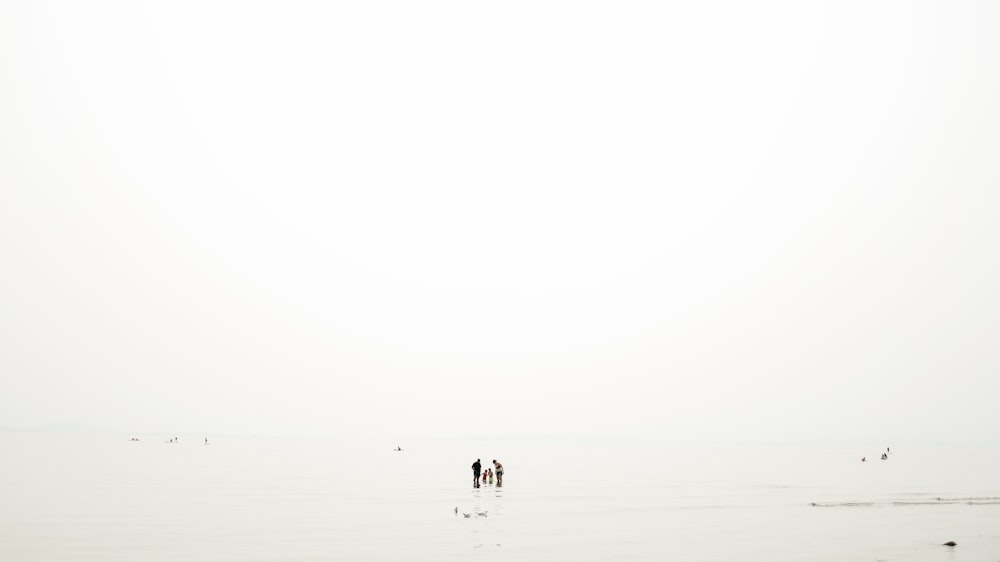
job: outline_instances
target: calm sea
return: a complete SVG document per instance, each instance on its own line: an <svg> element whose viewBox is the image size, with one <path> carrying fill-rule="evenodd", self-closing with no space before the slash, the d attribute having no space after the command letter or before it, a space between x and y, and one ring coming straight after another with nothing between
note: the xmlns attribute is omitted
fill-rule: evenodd
<svg viewBox="0 0 1000 562"><path fill-rule="evenodd" d="M669 445L654 443L481 441L343 442L321 440L216 436L180 435L178 443L167 443L169 436L140 435L140 443L121 435L1 432L0 445L0 561L78 561L533 560L1000 561L1000 451L996 448L954 447L881 444L841 446L763 445ZM499 459L506 467L505 486L471 487L471 463ZM887 461L878 459L885 446L893 447Z"/></svg>

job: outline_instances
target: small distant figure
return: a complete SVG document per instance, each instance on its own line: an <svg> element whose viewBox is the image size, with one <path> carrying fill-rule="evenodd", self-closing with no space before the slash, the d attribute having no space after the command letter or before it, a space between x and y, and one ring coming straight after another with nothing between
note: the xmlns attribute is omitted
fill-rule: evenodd
<svg viewBox="0 0 1000 562"><path fill-rule="evenodd" d="M474 478L473 483L475 488L479 488L480 486L479 482L482 465L481 464L481 460L477 458L477 460L473 463L471 467L474 474Z"/></svg>
<svg viewBox="0 0 1000 562"><path fill-rule="evenodd" d="M457 505L454 509L454 513L457 515L458 513L458 509Z"/></svg>
<svg viewBox="0 0 1000 562"><path fill-rule="evenodd" d="M861 460L861 462L865 462L866 461L866 457L863 456Z"/></svg>
<svg viewBox="0 0 1000 562"><path fill-rule="evenodd" d="M493 485L494 481L494 474L493 469L487 469L489 484Z"/></svg>
<svg viewBox="0 0 1000 562"><path fill-rule="evenodd" d="M496 470L497 486L502 486L503 482L503 478L504 470L503 465L494 458L492 462Z"/></svg>

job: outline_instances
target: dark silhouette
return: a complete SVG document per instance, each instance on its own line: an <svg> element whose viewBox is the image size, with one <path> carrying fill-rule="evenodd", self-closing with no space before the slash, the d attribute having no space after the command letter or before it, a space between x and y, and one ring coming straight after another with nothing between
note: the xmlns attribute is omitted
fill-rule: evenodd
<svg viewBox="0 0 1000 562"><path fill-rule="evenodd" d="M474 487L480 487L479 480L482 466L481 465L481 460L477 459L472 465L472 469L474 474Z"/></svg>

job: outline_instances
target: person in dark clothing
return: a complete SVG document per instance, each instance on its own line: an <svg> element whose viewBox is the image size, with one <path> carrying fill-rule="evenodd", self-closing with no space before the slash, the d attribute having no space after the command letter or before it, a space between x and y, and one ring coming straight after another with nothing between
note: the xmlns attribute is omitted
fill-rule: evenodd
<svg viewBox="0 0 1000 562"><path fill-rule="evenodd" d="M477 459L472 465L472 469L474 474L474 487L480 487L479 482L480 475L481 471L481 460Z"/></svg>

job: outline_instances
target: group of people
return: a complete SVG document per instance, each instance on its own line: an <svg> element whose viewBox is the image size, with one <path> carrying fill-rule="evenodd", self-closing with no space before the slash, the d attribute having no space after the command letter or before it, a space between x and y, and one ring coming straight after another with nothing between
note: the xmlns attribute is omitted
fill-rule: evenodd
<svg viewBox="0 0 1000 562"><path fill-rule="evenodd" d="M503 465L495 459L491 460L495 468L489 468L485 471L482 470L481 460L477 459L472 465L473 475L474 473L473 486L477 488L480 487L480 479L484 485L488 481L491 485L496 475L496 486L503 486L503 476L504 472Z"/></svg>

